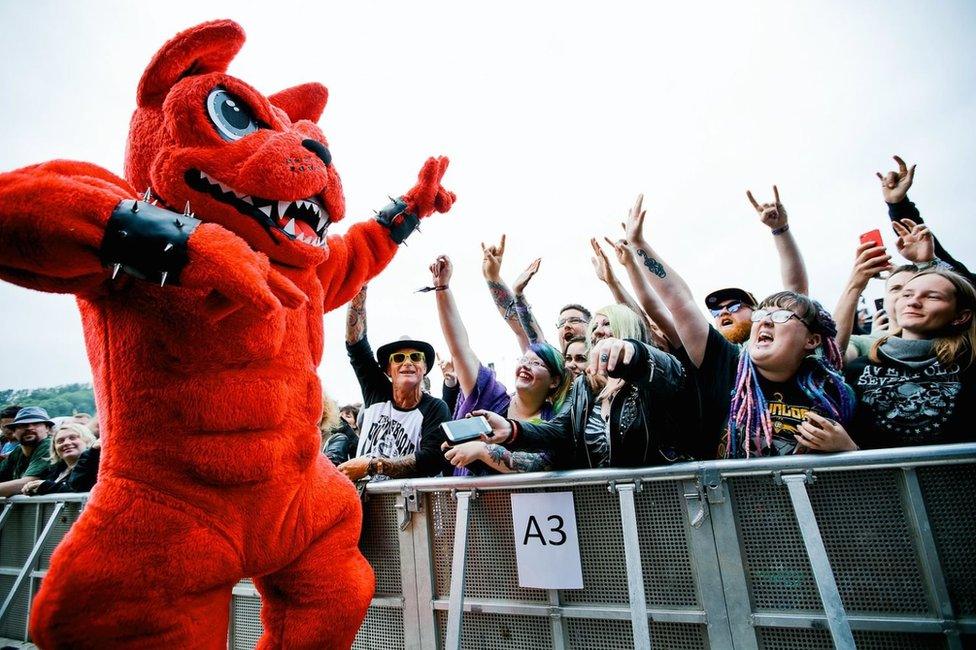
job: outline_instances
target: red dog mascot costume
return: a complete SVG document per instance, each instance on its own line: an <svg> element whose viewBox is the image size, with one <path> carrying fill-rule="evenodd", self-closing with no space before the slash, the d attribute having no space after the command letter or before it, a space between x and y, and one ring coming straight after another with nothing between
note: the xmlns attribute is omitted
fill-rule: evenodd
<svg viewBox="0 0 976 650"><path fill-rule="evenodd" d="M264 648L349 647L373 594L373 573L357 549L362 516L355 489L319 452L320 383L316 374L323 346L322 314L347 302L386 265L421 217L450 209L455 197L439 185L448 160L428 159L416 186L369 221L353 225L344 237L325 237L327 225L344 217L344 198L324 135L315 124L327 102L327 89L318 84L301 85L267 97L224 71L245 40L242 29L231 21L214 21L179 34L157 53L140 81L126 154L126 181L88 162L54 161L0 175L0 278L27 288L77 294L105 437L99 481L84 512L56 551L34 604L30 633L41 648L225 648L232 586L251 575L263 597Z"/></svg>

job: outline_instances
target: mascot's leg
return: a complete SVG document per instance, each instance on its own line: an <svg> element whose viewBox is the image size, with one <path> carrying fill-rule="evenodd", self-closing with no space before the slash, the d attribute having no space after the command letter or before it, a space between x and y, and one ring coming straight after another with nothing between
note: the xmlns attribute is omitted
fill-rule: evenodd
<svg viewBox="0 0 976 650"><path fill-rule="evenodd" d="M231 589L242 572L240 557L206 515L183 503L141 490L133 484L117 485L109 479L97 486L92 501L55 552L32 609L30 630L33 642L45 650L96 648L189 648L226 649Z"/></svg>
<svg viewBox="0 0 976 650"><path fill-rule="evenodd" d="M274 573L255 579L254 583L263 596L262 618L265 632L258 646L259 650L280 649L329 649L350 647L366 613L374 588L373 570L360 553L358 546L362 515L357 493L346 482L340 489L337 475L330 487L319 491L316 499L310 500L309 508L335 511L337 506L345 505L342 514L290 564Z"/></svg>

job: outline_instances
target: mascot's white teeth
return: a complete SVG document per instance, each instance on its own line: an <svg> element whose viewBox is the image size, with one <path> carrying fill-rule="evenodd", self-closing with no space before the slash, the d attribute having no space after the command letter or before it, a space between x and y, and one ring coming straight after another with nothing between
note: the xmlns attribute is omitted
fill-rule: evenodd
<svg viewBox="0 0 976 650"><path fill-rule="evenodd" d="M293 201L265 199L240 192L200 170L189 170L186 174L187 181L192 187L207 192L223 202L232 204L241 211L247 213L256 210L264 217L269 224L278 228L291 238L316 247L326 248L326 232L330 223L330 215L317 197L309 197Z"/></svg>

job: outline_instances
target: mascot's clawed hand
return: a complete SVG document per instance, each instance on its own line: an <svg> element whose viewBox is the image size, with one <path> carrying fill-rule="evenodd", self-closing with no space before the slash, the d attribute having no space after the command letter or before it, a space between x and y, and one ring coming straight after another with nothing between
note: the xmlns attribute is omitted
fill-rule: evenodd
<svg viewBox="0 0 976 650"><path fill-rule="evenodd" d="M140 81L126 155L125 180L88 162L53 161L0 175L0 278L32 289L77 294L105 437L99 481L84 512L54 554L32 610L31 635L42 648L225 648L231 590L241 578L252 577L263 598L264 647L305 648L349 647L373 594L373 573L357 548L362 514L355 490L320 453L321 386L315 373L322 356L322 314L347 302L390 261L398 247L430 213L448 211L456 198L441 185L448 159L429 158L412 189L379 211L377 218L353 225L345 236L327 236L328 226L344 217L344 197L326 137L316 124L329 95L321 84L304 84L266 97L225 70L245 40L242 29L232 21L214 21L180 33L156 54Z"/></svg>

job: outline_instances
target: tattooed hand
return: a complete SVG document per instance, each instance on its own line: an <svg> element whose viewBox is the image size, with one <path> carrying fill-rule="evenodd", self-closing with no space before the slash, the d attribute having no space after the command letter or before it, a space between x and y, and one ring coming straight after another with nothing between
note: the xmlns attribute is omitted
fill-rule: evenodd
<svg viewBox="0 0 976 650"><path fill-rule="evenodd" d="M505 247L506 235L502 234L500 242L497 246L493 245L486 246L482 241L481 245L483 253L482 271L484 278L489 282L493 281L497 282L500 278L500 273Z"/></svg>

